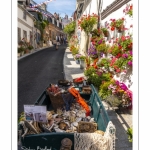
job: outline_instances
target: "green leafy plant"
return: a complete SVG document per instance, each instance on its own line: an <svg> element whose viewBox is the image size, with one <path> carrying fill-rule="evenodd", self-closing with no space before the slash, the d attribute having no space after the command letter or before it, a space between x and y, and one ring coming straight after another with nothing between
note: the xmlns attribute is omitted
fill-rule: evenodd
<svg viewBox="0 0 150 150"><path fill-rule="evenodd" d="M131 18L133 15L133 4L127 4L125 9L123 11L125 14L130 16Z"/></svg>
<svg viewBox="0 0 150 150"><path fill-rule="evenodd" d="M29 50L32 50L33 48L32 44L31 46L30 44L28 47Z"/></svg>
<svg viewBox="0 0 150 150"><path fill-rule="evenodd" d="M78 48L74 47L73 47L71 51L73 56L74 55L75 55L79 53L79 52Z"/></svg>
<svg viewBox="0 0 150 150"><path fill-rule="evenodd" d="M26 49L22 46L20 47L18 47L18 53L20 53L24 51Z"/></svg>
<svg viewBox="0 0 150 150"><path fill-rule="evenodd" d="M133 129L132 128L128 128L127 131L129 142L133 142Z"/></svg>
<svg viewBox="0 0 150 150"><path fill-rule="evenodd" d="M43 19L42 13L38 12L37 13L39 22L40 21L44 20Z"/></svg>
<svg viewBox="0 0 150 150"><path fill-rule="evenodd" d="M84 71L84 73L87 78L88 82L92 83L94 86L99 87L102 81L101 80L101 79L97 73L97 71L94 67L90 67Z"/></svg>
<svg viewBox="0 0 150 150"><path fill-rule="evenodd" d="M118 41L118 43L122 46L123 50L128 51L128 50L132 50L132 37L130 36L122 36Z"/></svg>
<svg viewBox="0 0 150 150"><path fill-rule="evenodd" d="M96 45L96 49L100 55L100 53L105 53L106 55L108 48L108 46L104 43L99 44L97 47Z"/></svg>
<svg viewBox="0 0 150 150"><path fill-rule="evenodd" d="M81 60L85 60L86 58L86 56L81 55L79 59Z"/></svg>
<svg viewBox="0 0 150 150"><path fill-rule="evenodd" d="M113 95L109 94L111 95L107 94L109 95L105 97L105 101L111 105L113 107L119 107L120 106L122 101L120 101L122 100L118 98L120 97L116 97L118 96L111 94ZM105 92L105 91L104 90L104 92ZM111 91L111 93L112 93L112 92ZM102 94L103 94L103 93L102 92Z"/></svg>
<svg viewBox="0 0 150 150"><path fill-rule="evenodd" d="M115 26L116 28L120 28L124 23L124 18L120 18L122 19L117 19L115 22Z"/></svg>
<svg viewBox="0 0 150 150"><path fill-rule="evenodd" d="M66 33L68 35L69 41L71 37L71 35L73 35L75 31L76 23L75 21L74 21L70 23L65 26L63 30L65 34Z"/></svg>
<svg viewBox="0 0 150 150"><path fill-rule="evenodd" d="M121 51L118 46L119 45L115 44L110 48L110 53L115 56L117 56L120 52L121 54Z"/></svg>
<svg viewBox="0 0 150 150"><path fill-rule="evenodd" d="M107 70L109 68L110 60L107 58L102 58L100 62L99 64L98 62L98 66L101 67L105 67Z"/></svg>
<svg viewBox="0 0 150 150"><path fill-rule="evenodd" d="M80 29L85 31L84 32L88 34L89 33L91 32L94 26L97 22L97 19L98 17L95 13L94 15L90 15L86 16L88 15L83 15L83 17L78 21L78 25L82 28Z"/></svg>
<svg viewBox="0 0 150 150"><path fill-rule="evenodd" d="M108 35L108 29L106 28L101 28L101 30L102 30L104 35L107 37Z"/></svg>
<svg viewBox="0 0 150 150"><path fill-rule="evenodd" d="M113 80L109 81L107 81L101 84L99 90L100 88L99 93L99 94L102 99L106 99L108 96L112 94L111 90L109 89L108 88L109 85L113 83Z"/></svg>
<svg viewBox="0 0 150 150"><path fill-rule="evenodd" d="M95 29L90 32L92 35L92 37L100 37L101 34L102 36L102 31L99 29Z"/></svg>

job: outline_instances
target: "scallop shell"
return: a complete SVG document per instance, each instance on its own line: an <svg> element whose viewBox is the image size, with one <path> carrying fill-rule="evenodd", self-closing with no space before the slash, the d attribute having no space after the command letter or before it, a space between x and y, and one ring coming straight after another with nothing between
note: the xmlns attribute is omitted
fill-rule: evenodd
<svg viewBox="0 0 150 150"><path fill-rule="evenodd" d="M49 111L47 111L46 116L47 120L51 120L53 117L52 113Z"/></svg>
<svg viewBox="0 0 150 150"><path fill-rule="evenodd" d="M58 128L54 127L54 130L57 132L65 132L65 131Z"/></svg>
<svg viewBox="0 0 150 150"><path fill-rule="evenodd" d="M92 118L88 121L91 122L95 122L94 119L95 118Z"/></svg>
<svg viewBox="0 0 150 150"><path fill-rule="evenodd" d="M59 115L57 114L55 114L54 113L53 118L55 118Z"/></svg>
<svg viewBox="0 0 150 150"><path fill-rule="evenodd" d="M77 127L78 126L78 122L73 122L73 124L72 122L73 126Z"/></svg>
<svg viewBox="0 0 150 150"><path fill-rule="evenodd" d="M89 116L85 117L89 120L92 118Z"/></svg>
<svg viewBox="0 0 150 150"><path fill-rule="evenodd" d="M82 118L78 117L76 118L76 122L78 122L82 120Z"/></svg>

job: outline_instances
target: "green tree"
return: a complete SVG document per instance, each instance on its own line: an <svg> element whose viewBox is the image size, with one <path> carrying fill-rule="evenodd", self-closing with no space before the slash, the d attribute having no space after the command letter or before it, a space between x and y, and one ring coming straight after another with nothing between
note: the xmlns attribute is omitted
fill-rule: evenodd
<svg viewBox="0 0 150 150"><path fill-rule="evenodd" d="M69 39L71 38L71 36L75 31L76 24L74 20L73 22L72 22L65 26L63 30L65 34L66 33L67 34Z"/></svg>

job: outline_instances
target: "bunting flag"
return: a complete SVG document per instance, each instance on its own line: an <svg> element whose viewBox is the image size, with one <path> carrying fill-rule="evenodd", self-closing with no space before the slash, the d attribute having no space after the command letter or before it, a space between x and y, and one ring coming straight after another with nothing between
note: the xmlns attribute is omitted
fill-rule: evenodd
<svg viewBox="0 0 150 150"><path fill-rule="evenodd" d="M33 10L37 12L39 12L43 14L43 15L47 17L54 18L54 17L51 13L47 12L43 11L45 10L40 10L36 8L30 8ZM63 24L62 23L62 22L59 21L59 23Z"/></svg>
<svg viewBox="0 0 150 150"><path fill-rule="evenodd" d="M35 5L30 5L30 8L35 8L42 5L42 4L46 4L46 6L49 2L54 1L56 0L47 0L43 2Z"/></svg>

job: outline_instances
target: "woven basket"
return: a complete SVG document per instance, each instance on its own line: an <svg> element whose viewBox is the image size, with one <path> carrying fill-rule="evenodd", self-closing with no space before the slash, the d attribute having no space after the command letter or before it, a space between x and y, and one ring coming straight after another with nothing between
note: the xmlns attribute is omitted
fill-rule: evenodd
<svg viewBox="0 0 150 150"><path fill-rule="evenodd" d="M48 94L52 105L54 110L57 111L57 108L63 108L64 104L64 102L61 94L59 94L55 96L51 93L48 91L47 92Z"/></svg>
<svg viewBox="0 0 150 150"><path fill-rule="evenodd" d="M88 122L81 121L77 123L79 124L78 125L77 132L79 133L83 133L87 132L90 133L94 133L97 129L97 123Z"/></svg>

